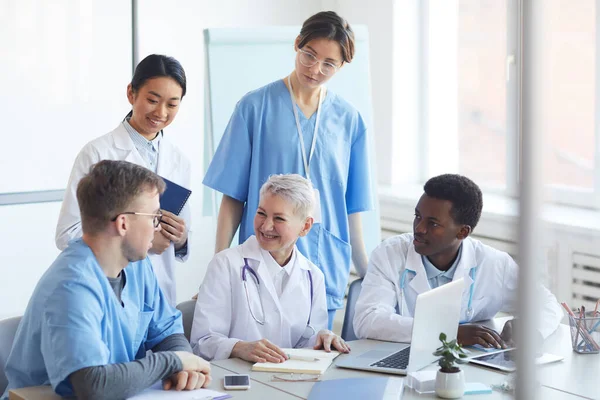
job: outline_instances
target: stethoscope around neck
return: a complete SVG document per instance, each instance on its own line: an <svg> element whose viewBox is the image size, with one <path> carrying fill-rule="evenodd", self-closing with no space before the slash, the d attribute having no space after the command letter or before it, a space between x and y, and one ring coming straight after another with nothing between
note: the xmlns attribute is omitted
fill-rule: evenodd
<svg viewBox="0 0 600 400"><path fill-rule="evenodd" d="M472 300L473 300L474 287L476 272L476 268L471 268L471 269L469 274L472 280L469 291L469 297L467 306L466 317L465 321L460 321L460 325L469 322L473 316ZM406 283L406 277L409 272L414 276L416 276L416 271L408 269L405 269L402 274L400 281L400 291L399 314L404 315L403 311L404 299L404 291Z"/></svg>
<svg viewBox="0 0 600 400"><path fill-rule="evenodd" d="M260 286L260 281L257 274L252 267L249 266L247 258L244 258L244 265L241 272L241 278L243 282L246 297L249 310L252 317L259 325L264 325L266 321L266 316L264 310L263 301L259 291L257 290L262 317L262 319L257 318L252 309L247 283L247 273L250 273L254 279L258 290ZM307 325L298 343L295 347L302 347L316 332L314 328L310 325L313 302L313 281L311 271L307 270L310 288L310 308L308 318Z"/></svg>

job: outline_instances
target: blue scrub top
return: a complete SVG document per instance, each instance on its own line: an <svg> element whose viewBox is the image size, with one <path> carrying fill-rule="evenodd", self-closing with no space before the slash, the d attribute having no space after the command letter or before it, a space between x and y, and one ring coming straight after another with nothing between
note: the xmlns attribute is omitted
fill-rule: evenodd
<svg viewBox="0 0 600 400"><path fill-rule="evenodd" d="M76 239L63 251L38 282L16 334L12 350L8 358L5 371L8 381L7 394L9 389L31 386L51 384L57 394L64 396L74 395L68 378L71 373L86 367L128 362L144 357L147 351L172 334L183 333L181 313L167 303L160 290L149 259L131 263L123 270L125 281L120 304L107 278L91 250L82 239Z"/></svg>
<svg viewBox="0 0 600 400"><path fill-rule="evenodd" d="M328 90L322 104L319 130L314 152L310 165L311 182L320 192L322 224L315 224L308 235L298 240L297 247L307 258L321 269L325 276L328 310L343 308L343 298L348 279L351 262L351 250L349 242L348 214L370 210L372 203L366 125L357 110L336 94ZM241 244L253 234L253 221L259 200L259 189L271 174L296 173L306 177L289 91L281 79L247 94L238 102L203 182L207 186L235 199L245 203L240 229L239 240ZM298 108L307 157L312 143L316 112L308 120Z"/></svg>

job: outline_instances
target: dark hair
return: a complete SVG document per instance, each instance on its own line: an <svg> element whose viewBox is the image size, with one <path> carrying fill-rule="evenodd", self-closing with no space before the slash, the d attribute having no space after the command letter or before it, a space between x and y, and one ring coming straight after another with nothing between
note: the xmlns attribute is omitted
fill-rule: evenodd
<svg viewBox="0 0 600 400"><path fill-rule="evenodd" d="M342 54L343 62L350 63L354 57L355 47L355 40L354 33L346 20L341 17L336 13L332 11L323 11L312 16L305 21L302 27L299 35L298 48L303 48L309 42L315 39L323 38L335 41L340 45Z"/></svg>
<svg viewBox="0 0 600 400"><path fill-rule="evenodd" d="M147 80L159 77L169 77L175 80L182 88L182 99L186 92L186 77L184 69L181 65L175 58L163 55L153 54L143 59L136 67L134 73L131 83L134 92L136 92L144 85Z"/></svg>
<svg viewBox="0 0 600 400"><path fill-rule="evenodd" d="M103 230L109 221L120 213L125 212L130 205L142 192L156 189L159 194L163 193L166 186L162 178L148 169L126 161L103 160L92 166L89 172L78 182L76 194L80 211L83 232L94 234Z"/></svg>
<svg viewBox="0 0 600 400"><path fill-rule="evenodd" d="M443 200L449 200L452 204L451 215L456 223L468 225L474 229L480 218L483 206L482 193L479 187L471 180L465 176L454 174L444 174L430 179L425 183L424 188L425 194L430 197Z"/></svg>

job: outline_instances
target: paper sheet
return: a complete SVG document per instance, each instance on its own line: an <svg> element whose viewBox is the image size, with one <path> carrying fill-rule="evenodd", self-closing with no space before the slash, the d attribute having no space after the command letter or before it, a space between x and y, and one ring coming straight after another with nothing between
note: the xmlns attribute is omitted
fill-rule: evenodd
<svg viewBox="0 0 600 400"><path fill-rule="evenodd" d="M222 400L232 397L229 394L208 389L199 389L191 391L178 391L172 390L166 391L162 389L162 382L160 381L135 396L128 398L131 400L184 400Z"/></svg>

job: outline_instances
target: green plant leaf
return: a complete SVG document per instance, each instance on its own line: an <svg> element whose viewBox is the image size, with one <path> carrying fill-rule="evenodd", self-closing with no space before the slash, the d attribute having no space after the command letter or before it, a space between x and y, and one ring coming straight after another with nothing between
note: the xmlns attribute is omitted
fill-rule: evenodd
<svg viewBox="0 0 600 400"><path fill-rule="evenodd" d="M439 339L439 340L443 342L444 340L445 342L447 337L446 334L442 332L441 334L440 332Z"/></svg>

